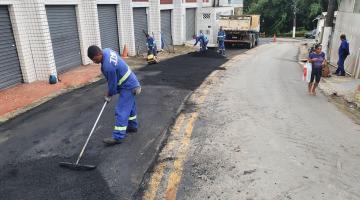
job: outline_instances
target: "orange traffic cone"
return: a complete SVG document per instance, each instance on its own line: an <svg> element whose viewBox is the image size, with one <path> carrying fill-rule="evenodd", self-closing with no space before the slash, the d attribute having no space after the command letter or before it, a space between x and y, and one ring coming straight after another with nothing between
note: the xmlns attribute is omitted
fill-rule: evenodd
<svg viewBox="0 0 360 200"><path fill-rule="evenodd" d="M126 44L125 43L122 55L122 58L128 58L128 52Z"/></svg>
<svg viewBox="0 0 360 200"><path fill-rule="evenodd" d="M273 41L274 42L276 42L276 34L274 34Z"/></svg>

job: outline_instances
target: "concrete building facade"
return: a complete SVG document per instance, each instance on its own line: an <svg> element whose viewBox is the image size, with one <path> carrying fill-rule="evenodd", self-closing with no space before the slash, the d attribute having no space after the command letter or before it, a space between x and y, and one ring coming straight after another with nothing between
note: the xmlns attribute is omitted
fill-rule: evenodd
<svg viewBox="0 0 360 200"><path fill-rule="evenodd" d="M337 15L335 28L333 33L331 42L330 44L331 48L330 55L330 62L336 64L338 59L338 49L341 43L340 38L340 34L345 34L350 44L350 56L346 59L345 65L346 71L356 78L360 78L360 17L360 0L342 0Z"/></svg>
<svg viewBox="0 0 360 200"><path fill-rule="evenodd" d="M126 44L130 57L144 52L145 38L144 31L154 36L159 48L162 42L177 45L184 44L189 38L189 20L193 19L186 14L192 13L194 19L191 23L196 34L196 14L199 8L213 6L213 0L0 0L0 17L7 20L0 20L0 29L5 34L0 33L0 54L9 58L9 64L0 64L0 90L22 82L27 83L39 80L47 80L51 74L56 75L73 67L93 63L87 56L87 48L91 45L98 45L104 48L110 47L121 52Z"/></svg>

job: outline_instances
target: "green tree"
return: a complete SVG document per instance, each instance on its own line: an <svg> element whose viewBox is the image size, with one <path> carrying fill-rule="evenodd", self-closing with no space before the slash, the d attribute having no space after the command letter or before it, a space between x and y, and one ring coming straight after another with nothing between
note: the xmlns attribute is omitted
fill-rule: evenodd
<svg viewBox="0 0 360 200"><path fill-rule="evenodd" d="M262 31L269 34L290 32L293 26L294 10L295 7L293 1L289 0L244 0L244 5L245 13L250 14L261 14L261 26ZM313 20L322 12L326 11L327 5L327 0L296 0L297 22L297 27L301 29L312 30L316 25L316 21Z"/></svg>

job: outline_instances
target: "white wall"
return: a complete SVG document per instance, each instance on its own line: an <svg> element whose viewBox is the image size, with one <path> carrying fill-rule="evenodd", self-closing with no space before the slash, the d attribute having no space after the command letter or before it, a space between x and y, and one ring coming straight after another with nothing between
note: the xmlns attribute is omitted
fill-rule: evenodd
<svg viewBox="0 0 360 200"><path fill-rule="evenodd" d="M360 42L360 13L353 13L353 6L354 0L343 0L341 6L340 4L340 9L337 16L335 29L333 35L331 44L330 61L336 65L338 58L338 49L340 45L340 35L345 34L350 44L350 56L346 59L345 66L347 72L352 73L355 71L356 66L355 66L358 52L359 54Z"/></svg>

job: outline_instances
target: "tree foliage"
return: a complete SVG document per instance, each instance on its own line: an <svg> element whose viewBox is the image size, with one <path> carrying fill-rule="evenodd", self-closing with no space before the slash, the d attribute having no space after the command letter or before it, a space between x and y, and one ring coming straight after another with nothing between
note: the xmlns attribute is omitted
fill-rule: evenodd
<svg viewBox="0 0 360 200"><path fill-rule="evenodd" d="M269 34L290 32L293 26L294 10L296 10L297 22L296 20L298 29L302 29L311 30L316 26L316 21L313 20L322 12L326 12L327 8L327 0L244 0L245 13L250 14L261 14L261 26L262 32L265 32ZM294 9L295 7L296 4L296 9Z"/></svg>

